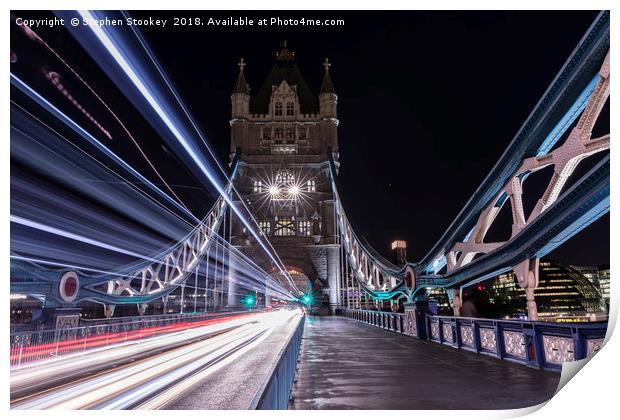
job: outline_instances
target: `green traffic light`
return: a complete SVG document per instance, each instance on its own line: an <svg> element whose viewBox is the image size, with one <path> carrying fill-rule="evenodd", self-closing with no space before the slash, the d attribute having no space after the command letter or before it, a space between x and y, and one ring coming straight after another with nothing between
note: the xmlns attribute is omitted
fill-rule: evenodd
<svg viewBox="0 0 620 420"><path fill-rule="evenodd" d="M247 296L245 300L245 304L248 306L254 306L252 305L256 302L255 301L254 297L251 296Z"/></svg>

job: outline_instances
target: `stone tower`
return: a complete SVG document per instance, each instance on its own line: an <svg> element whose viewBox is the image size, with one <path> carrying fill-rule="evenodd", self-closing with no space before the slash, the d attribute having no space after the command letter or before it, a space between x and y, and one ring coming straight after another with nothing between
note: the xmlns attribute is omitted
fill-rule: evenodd
<svg viewBox="0 0 620 420"><path fill-rule="evenodd" d="M328 152L332 151L334 160L338 161L337 114L337 97L330 75L330 62L325 58L325 73L318 96L313 93L302 76L295 61L295 53L289 50L285 42L276 54L273 66L263 85L255 94L251 94L245 78L245 62L241 59L238 79L231 97L232 106L231 131L231 156L240 151L240 163L234 185L251 210L263 233L271 243L300 290L311 289L320 296L327 296L332 314L338 305L338 287L340 280L340 247L338 243L333 194L329 177ZM231 224L231 243L270 274L274 269L268 258L238 220L233 218ZM236 307L239 303L238 297L248 291L231 280L229 284L229 307ZM269 304L268 292L264 303Z"/></svg>

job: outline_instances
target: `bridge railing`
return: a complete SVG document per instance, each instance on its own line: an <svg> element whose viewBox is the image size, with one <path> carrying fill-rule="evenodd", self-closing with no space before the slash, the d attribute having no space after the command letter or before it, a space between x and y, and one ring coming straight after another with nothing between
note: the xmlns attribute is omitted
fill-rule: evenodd
<svg viewBox="0 0 620 420"><path fill-rule="evenodd" d="M404 314L369 310L345 309L343 311L343 315L357 320L364 323L382 328L391 331L403 334L405 334L404 329Z"/></svg>
<svg viewBox="0 0 620 420"><path fill-rule="evenodd" d="M291 397L292 389L296 373L306 318L303 316L299 319L299 323L290 337L288 341L277 358L277 363L268 379L257 393L255 397L248 408L251 410L257 409L268 410L284 410L288 408L288 404Z"/></svg>
<svg viewBox="0 0 620 420"><path fill-rule="evenodd" d="M170 316L150 318L146 317L135 320L125 319L121 322L111 319L104 324L98 324L91 320L92 324L66 329L19 332L10 334L10 364L12 368L28 363L72 353L82 353L95 348L121 344L129 341L161 335L179 330L208 324L210 320L225 318L246 313L244 312L230 312L228 313L189 314L178 316Z"/></svg>
<svg viewBox="0 0 620 420"><path fill-rule="evenodd" d="M414 336L455 348L547 370L560 371L563 363L591 357L603 346L608 323L553 323L438 316L427 315L419 324L425 331L417 330ZM342 311L344 315L362 322L406 335L412 335L406 332L405 314L400 314L367 310L355 310L350 309Z"/></svg>

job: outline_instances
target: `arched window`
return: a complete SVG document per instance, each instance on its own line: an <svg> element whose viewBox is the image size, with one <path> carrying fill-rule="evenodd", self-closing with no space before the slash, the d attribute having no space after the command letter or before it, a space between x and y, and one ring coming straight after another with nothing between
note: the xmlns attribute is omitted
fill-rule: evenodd
<svg viewBox="0 0 620 420"><path fill-rule="evenodd" d="M306 220L303 220L299 221L299 226L298 231L300 236L307 236L311 235L311 225L310 221Z"/></svg>
<svg viewBox="0 0 620 420"><path fill-rule="evenodd" d="M293 220L287 218L283 219L276 220L275 225L274 236L295 236L295 224Z"/></svg>
<svg viewBox="0 0 620 420"><path fill-rule="evenodd" d="M276 102L275 105L275 112L274 112L276 116L282 116L283 114L283 107L282 102Z"/></svg>
<svg viewBox="0 0 620 420"><path fill-rule="evenodd" d="M255 180L253 183L253 192L256 193L261 193L262 191L262 181L258 180Z"/></svg>
<svg viewBox="0 0 620 420"><path fill-rule="evenodd" d="M276 184L281 185L290 185L294 184L294 176L291 171L282 170L277 172L275 179Z"/></svg>
<svg viewBox="0 0 620 420"><path fill-rule="evenodd" d="M271 226L270 221L259 221L259 226L264 235L269 236L270 234L270 228Z"/></svg>

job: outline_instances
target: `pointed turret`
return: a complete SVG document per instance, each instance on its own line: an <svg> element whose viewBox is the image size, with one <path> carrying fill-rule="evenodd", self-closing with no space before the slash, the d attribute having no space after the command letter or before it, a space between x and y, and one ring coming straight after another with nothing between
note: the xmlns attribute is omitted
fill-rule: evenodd
<svg viewBox="0 0 620 420"><path fill-rule="evenodd" d="M244 73L244 68L246 64L245 63L243 57L240 59L240 63L238 63L240 69L238 77L233 93L249 94L248 84L247 84Z"/></svg>
<svg viewBox="0 0 620 420"><path fill-rule="evenodd" d="M249 115L249 102L250 104L249 86L245 79L244 68L246 64L242 57L238 65L240 69L235 87L231 96L232 108L232 118L247 118Z"/></svg>
<svg viewBox="0 0 620 420"><path fill-rule="evenodd" d="M329 93L335 93L335 89L333 83L331 79L329 68L331 67L331 62L330 64L328 58L326 58L324 63L323 64L325 68L325 72L323 80L321 87L320 94Z"/></svg>
<svg viewBox="0 0 620 420"><path fill-rule="evenodd" d="M319 96L320 115L325 118L331 118L335 119L337 116L337 96L335 92L334 85L331 79L330 72L331 63L329 61L327 57L323 64L325 68L325 72Z"/></svg>

